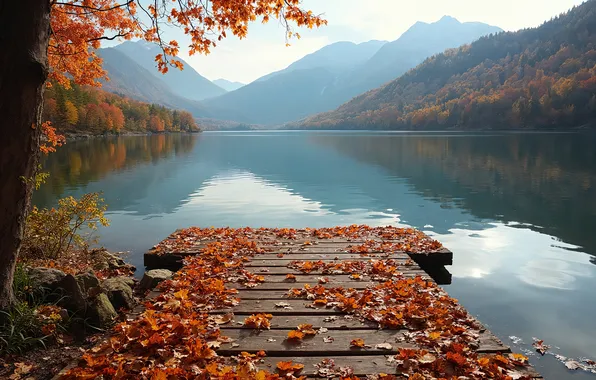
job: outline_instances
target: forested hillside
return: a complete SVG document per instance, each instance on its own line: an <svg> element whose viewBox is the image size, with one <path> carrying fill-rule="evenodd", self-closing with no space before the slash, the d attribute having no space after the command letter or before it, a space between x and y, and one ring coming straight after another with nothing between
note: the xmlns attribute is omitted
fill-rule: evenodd
<svg viewBox="0 0 596 380"><path fill-rule="evenodd" d="M484 37L471 44L436 55L389 84L361 95L334 111L314 116L299 123L300 128L326 128L433 129L456 128L476 129L505 128L564 128L596 124L596 0L590 0L583 4L537 28L505 33Z"/></svg>
<svg viewBox="0 0 596 380"><path fill-rule="evenodd" d="M68 89L58 85L53 85L46 90L45 97L43 120L49 120L59 132L66 133L99 134L109 133L136 132L140 133L151 132L198 131L199 129L192 115L186 111L174 110L158 105L145 103L97 89L75 85Z"/></svg>

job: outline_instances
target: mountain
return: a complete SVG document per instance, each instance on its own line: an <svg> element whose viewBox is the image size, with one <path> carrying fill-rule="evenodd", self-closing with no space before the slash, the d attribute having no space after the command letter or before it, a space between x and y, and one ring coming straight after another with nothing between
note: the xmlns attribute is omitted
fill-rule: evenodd
<svg viewBox="0 0 596 380"><path fill-rule="evenodd" d="M103 88L107 91L127 96L140 101L159 104L172 108L186 110L190 112L196 117L209 117L210 113L200 103L175 94L171 90L168 85L159 78L153 75L146 69L142 67L118 49L114 48L104 48L98 50L98 54L103 60L103 67L108 73L109 81L103 83Z"/></svg>
<svg viewBox="0 0 596 380"><path fill-rule="evenodd" d="M388 43L381 41L371 41L360 44L341 42L329 45L297 61L285 69L265 76L242 88L219 97L206 100L205 104L213 107L233 109L252 123L267 124L279 124L295 120L310 114L331 110L354 97L393 79L414 67L428 57L441 51L468 43L484 35L502 31L496 27L479 23L461 23L453 18L445 17L433 24L417 23L395 41ZM231 115L224 113L217 116L233 120Z"/></svg>
<svg viewBox="0 0 596 380"><path fill-rule="evenodd" d="M438 21L433 23L418 22L411 27L396 40L386 44L364 64L359 67L344 78L344 82L339 87L339 91L349 96L345 101L352 97L377 87L398 77L422 62L427 58L450 48L455 48L473 41L485 35L502 32L501 28L478 22L468 22L462 23L450 16L445 16Z"/></svg>
<svg viewBox="0 0 596 380"><path fill-rule="evenodd" d="M370 41L358 44L346 41L339 42L328 45L298 60L290 65L285 69L268 74L256 80L263 81L271 78L277 75L287 73L296 70L301 70L317 68L324 68L332 72L340 73L365 62L373 56L387 41L370 40Z"/></svg>
<svg viewBox="0 0 596 380"><path fill-rule="evenodd" d="M239 82L231 81L225 80L227 79L219 78L221 79L214 80L213 83L227 91L233 91L238 89L244 86L246 84Z"/></svg>
<svg viewBox="0 0 596 380"><path fill-rule="evenodd" d="M475 129L566 128L577 126L596 126L596 22L596 0L590 0L538 27L483 37L474 43L433 56L411 71L384 86L357 97L334 111L311 117L299 123L302 128L329 128L430 129L463 128Z"/></svg>
<svg viewBox="0 0 596 380"><path fill-rule="evenodd" d="M253 82L235 91L230 92L217 98L209 99L202 101L206 106L220 109L235 110L246 119L240 119L226 111L215 113L215 118L270 125L281 124L288 120L303 118L314 113L321 112L328 109L325 104L324 93L325 86L332 84L335 77L333 73L324 68L314 68L305 70L298 70L277 75L269 80Z"/></svg>
<svg viewBox="0 0 596 380"><path fill-rule="evenodd" d="M114 48L126 55L153 75L161 80L169 87L170 91L180 96L193 100L200 100L225 94L226 90L220 87L199 74L192 66L182 59L177 57L184 65L183 71L172 67L166 74L160 73L157 69L155 61L155 56L162 53L161 49L155 44L142 41L127 41Z"/></svg>

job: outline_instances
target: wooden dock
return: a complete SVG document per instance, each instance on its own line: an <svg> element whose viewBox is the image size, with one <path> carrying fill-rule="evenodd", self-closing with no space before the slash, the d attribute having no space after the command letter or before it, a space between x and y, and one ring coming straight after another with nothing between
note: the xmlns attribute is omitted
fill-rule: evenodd
<svg viewBox="0 0 596 380"><path fill-rule="evenodd" d="M220 230L216 233L198 229L177 231L144 256L148 268L181 269L179 279L150 295L156 304L192 299L192 291L180 298L181 282L187 286L197 280L195 272L215 261L221 263L221 271L208 268L206 278L223 280L225 287L209 297L209 304L198 305L218 327L217 340L208 344L217 354L217 372L233 367L240 378L268 378L263 374L278 374L284 377L352 378L356 377L430 379L434 376L466 376L470 379L507 378L537 379L541 378L522 355L512 354L510 349L472 317L437 285L451 282L451 278L444 266L452 263L452 253L418 231L371 229L353 226L351 232L334 229L308 230ZM208 292L204 285L196 285L195 292ZM142 318L142 309L130 318Z"/></svg>

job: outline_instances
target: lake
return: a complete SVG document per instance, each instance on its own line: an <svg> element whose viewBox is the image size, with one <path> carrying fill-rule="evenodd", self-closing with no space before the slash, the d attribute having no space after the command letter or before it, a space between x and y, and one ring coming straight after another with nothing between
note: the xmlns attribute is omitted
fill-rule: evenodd
<svg viewBox="0 0 596 380"><path fill-rule="evenodd" d="M142 254L176 229L190 226L317 227L354 224L414 226L435 237L454 253L452 284L444 287L475 316L516 351L531 354L530 360L547 379L595 378L586 372L570 372L552 355L540 357L531 350L533 336L553 346L552 352L573 358L589 357L596 360L596 137L585 133L483 133L288 132L208 132L197 135L163 135L136 137L102 138L71 142L46 158L43 167L52 174L33 199L38 206L51 206L61 197L103 190L112 226L101 230L101 244L114 251L131 251L128 260L142 270Z"/></svg>

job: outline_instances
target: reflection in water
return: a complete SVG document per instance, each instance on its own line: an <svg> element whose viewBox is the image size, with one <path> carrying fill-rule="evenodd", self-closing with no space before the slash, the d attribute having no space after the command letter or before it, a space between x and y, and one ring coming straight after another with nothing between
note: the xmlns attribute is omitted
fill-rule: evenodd
<svg viewBox="0 0 596 380"><path fill-rule="evenodd" d="M315 136L312 140L327 147L331 147L351 157L383 167L393 175L407 179L422 196L442 202L455 203L458 208L465 209L478 218L497 219L506 223L511 221L528 226L533 229L543 228L543 232L557 236L587 249L589 253L596 253L596 235L585 232L596 229L596 140L593 136L574 134L522 134L478 135L465 136L450 135L402 136Z"/></svg>
<svg viewBox="0 0 596 380"><path fill-rule="evenodd" d="M593 136L574 134L496 134L492 135L300 132L266 132L257 133L215 133L96 139L71 143L48 157L44 166L52 175L33 200L38 205L51 205L61 196L104 190L112 225L101 232L103 244L111 250L130 250L132 263L142 268L142 253L177 228L188 226L316 227L357 223L373 225L411 225L435 236L454 252L453 282L448 291L508 344L508 335L521 336L528 344L537 335L569 357L592 356L596 349L596 332L594 328L596 271L596 237L596 146ZM548 356L531 360L549 378L563 379L568 375L563 366ZM574 378L586 378L586 374L575 373Z"/></svg>

